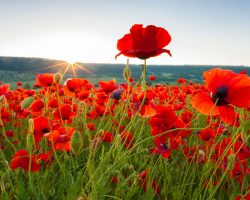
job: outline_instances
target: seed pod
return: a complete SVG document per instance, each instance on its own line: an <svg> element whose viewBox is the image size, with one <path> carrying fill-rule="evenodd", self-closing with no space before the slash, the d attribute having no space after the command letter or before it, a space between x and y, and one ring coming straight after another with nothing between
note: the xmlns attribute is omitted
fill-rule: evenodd
<svg viewBox="0 0 250 200"><path fill-rule="evenodd" d="M55 73L53 77L53 79L56 84L60 84L62 80L62 74L60 73Z"/></svg>
<svg viewBox="0 0 250 200"><path fill-rule="evenodd" d="M131 71L129 67L129 60L127 60L127 64L124 69L123 72L123 76L126 81L129 82L129 80L131 76Z"/></svg>
<svg viewBox="0 0 250 200"><path fill-rule="evenodd" d="M74 154L77 155L81 150L83 145L83 141L81 135L77 130L76 132L74 132L71 139L71 143L69 144L71 144L71 148Z"/></svg>
<svg viewBox="0 0 250 200"><path fill-rule="evenodd" d="M32 103L33 103L34 99L34 97L29 97L25 99L21 102L21 109L23 110L29 108Z"/></svg>
<svg viewBox="0 0 250 200"><path fill-rule="evenodd" d="M28 134L33 134L34 132L34 123L33 119L29 119L29 125L28 130Z"/></svg>

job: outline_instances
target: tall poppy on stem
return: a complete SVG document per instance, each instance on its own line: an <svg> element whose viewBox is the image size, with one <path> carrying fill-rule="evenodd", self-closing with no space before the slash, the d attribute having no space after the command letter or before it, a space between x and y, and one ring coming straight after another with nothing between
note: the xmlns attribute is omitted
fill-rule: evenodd
<svg viewBox="0 0 250 200"><path fill-rule="evenodd" d="M153 57L159 56L160 54L165 53L170 54L168 55L172 56L169 50L163 48L168 45L171 41L171 37L167 30L163 28L154 26L155 25L149 25L145 28L144 29L142 24L136 24L131 27L130 32L131 33L129 33L125 35L120 39L118 40L117 44L117 48L120 52L114 57L116 58L122 54L123 55L128 57L137 58L144 60L144 63L142 71L142 85L145 91L146 85L146 59Z"/></svg>
<svg viewBox="0 0 250 200"><path fill-rule="evenodd" d="M229 124L233 124L235 120L234 106L241 108L250 106L250 77L244 74L237 74L230 70L223 70L219 68L215 68L204 72L205 85L208 90L194 96L191 101L192 106L202 113L206 115L210 115L214 116L216 115L220 115L222 121Z"/></svg>
<svg viewBox="0 0 250 200"><path fill-rule="evenodd" d="M144 29L142 24L136 24L131 27L130 32L131 33L129 33L125 35L120 39L118 40L117 45L117 49L121 52L116 55L116 58L122 54L125 56L135 58L144 59L142 60L148 59L148 58L157 56L163 53L168 53L171 57L171 54L169 50L163 48L169 44L171 40L171 37L167 30L163 28L154 26L155 25L150 25L145 28Z"/></svg>

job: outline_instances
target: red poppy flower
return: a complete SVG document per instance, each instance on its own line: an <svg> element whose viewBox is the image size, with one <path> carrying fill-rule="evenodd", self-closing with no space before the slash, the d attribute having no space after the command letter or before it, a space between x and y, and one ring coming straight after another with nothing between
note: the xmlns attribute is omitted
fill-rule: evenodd
<svg viewBox="0 0 250 200"><path fill-rule="evenodd" d="M114 138L115 137L111 134L113 133L107 132L104 131L102 135L101 136L101 141L103 142L112 143Z"/></svg>
<svg viewBox="0 0 250 200"><path fill-rule="evenodd" d="M89 130L95 130L95 124L93 123L88 123L87 126Z"/></svg>
<svg viewBox="0 0 250 200"><path fill-rule="evenodd" d="M10 85L8 84L3 84L5 85L0 85L0 96L4 95L6 97L8 93Z"/></svg>
<svg viewBox="0 0 250 200"><path fill-rule="evenodd" d="M45 133L51 132L50 131L50 126L48 121L47 118L43 117L44 116L40 116L38 117L33 119L34 125L34 134L35 142L39 142Z"/></svg>
<svg viewBox="0 0 250 200"><path fill-rule="evenodd" d="M13 130L9 130L5 132L6 136L9 137L13 137L14 135L14 131Z"/></svg>
<svg viewBox="0 0 250 200"><path fill-rule="evenodd" d="M26 150L19 150L19 151L15 153L15 154L11 160L10 164L10 168L13 170L17 168L21 168L27 171L29 170L29 166L30 160L31 158L31 162L30 171L35 172L40 170L40 164L38 163L37 162L36 156L34 154L30 159L30 155L29 155Z"/></svg>
<svg viewBox="0 0 250 200"><path fill-rule="evenodd" d="M98 82L101 88L101 92L102 91L107 94L112 92L118 88L118 86L116 85L114 80L111 80L107 81L100 81Z"/></svg>
<svg viewBox="0 0 250 200"><path fill-rule="evenodd" d="M88 80L79 78L70 78L72 79L67 79L67 80L64 84L64 93L69 96L74 96L78 93L85 91L86 91L92 88L92 85L90 84Z"/></svg>
<svg viewBox="0 0 250 200"><path fill-rule="evenodd" d="M156 76L152 75L150 76L149 77L150 81L152 81L156 80Z"/></svg>
<svg viewBox="0 0 250 200"><path fill-rule="evenodd" d="M69 120L72 115L73 117L73 114L71 110L71 106L67 104L62 104L59 109L55 110L54 114L54 118L56 119Z"/></svg>
<svg viewBox="0 0 250 200"><path fill-rule="evenodd" d="M198 136L201 140L206 141L211 140L209 139L214 139L216 135L216 132L208 128L208 129L201 130L198 132Z"/></svg>
<svg viewBox="0 0 250 200"><path fill-rule="evenodd" d="M50 99L48 102L48 106L51 108L58 108L59 104L57 99Z"/></svg>
<svg viewBox="0 0 250 200"><path fill-rule="evenodd" d="M182 78L178 78L180 79L177 79L177 82L181 84L186 84L187 80L186 82L186 79Z"/></svg>
<svg viewBox="0 0 250 200"><path fill-rule="evenodd" d="M22 82L17 82L16 85L18 86L22 86Z"/></svg>
<svg viewBox="0 0 250 200"><path fill-rule="evenodd" d="M242 74L237 74L230 70L223 70L219 68L215 68L217 69L212 69L208 71L204 72L204 77L206 85L208 92L203 92L198 94L192 98L191 102L192 106L202 113L206 115L213 115L211 116L220 115L223 122L230 124L233 124L235 120L235 114L234 109L231 105L239 107L246 107L250 106L250 79L248 75Z"/></svg>
<svg viewBox="0 0 250 200"><path fill-rule="evenodd" d="M51 132L44 135L48 140L51 144L52 145L54 145L54 149L56 150L63 151L70 151L71 149L71 144L70 144L73 133L74 135L75 129L75 128L70 127L64 128L66 127L61 127Z"/></svg>
<svg viewBox="0 0 250 200"><path fill-rule="evenodd" d="M148 59L148 58L157 56L163 53L168 53L171 57L171 54L169 50L163 48L169 44L171 40L171 37L168 32L164 29L160 27L157 27L153 25L150 25L145 28L144 29L142 24L136 24L132 26L132 27L129 34L124 35L124 37L118 40L117 45L117 49L121 52L116 55L116 58L122 54L125 56L130 57L134 57L141 59Z"/></svg>
<svg viewBox="0 0 250 200"><path fill-rule="evenodd" d="M164 158L168 159L170 157L171 153L171 151L167 145L168 144L162 143L158 144L152 151L153 154L159 154Z"/></svg>
<svg viewBox="0 0 250 200"><path fill-rule="evenodd" d="M36 100L31 104L30 108L32 111L33 112L39 112L43 110L41 109L43 109L45 105L43 101L41 100Z"/></svg>
<svg viewBox="0 0 250 200"><path fill-rule="evenodd" d="M37 86L48 87L52 85L53 83L53 74L47 73L43 74L38 74L36 77L36 82Z"/></svg>
<svg viewBox="0 0 250 200"><path fill-rule="evenodd" d="M140 108L141 107L141 108L139 112L142 117L151 117L155 115L156 113L155 108L155 104L153 102L154 97L154 93L150 90L146 90L145 99L144 98L144 92L139 93L135 99L136 102L137 100L136 106L136 110ZM142 107L141 105L143 103Z"/></svg>

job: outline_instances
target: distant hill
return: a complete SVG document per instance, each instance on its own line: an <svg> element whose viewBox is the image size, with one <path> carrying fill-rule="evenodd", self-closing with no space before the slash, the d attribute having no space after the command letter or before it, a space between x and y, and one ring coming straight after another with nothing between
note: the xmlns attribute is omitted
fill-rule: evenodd
<svg viewBox="0 0 250 200"><path fill-rule="evenodd" d="M50 59L38 58L9 57L8 57L0 57L0 82L16 82L18 81L33 82L36 74L40 73L51 72L49 73L61 72L62 74L65 69L66 64L62 64L64 61ZM164 83L172 83L176 81L176 79L181 77L196 82L203 82L203 71L207 70L214 67L219 67L224 68L231 69L236 72L239 72L243 70L247 70L248 74L250 74L250 67L242 66L208 66L186 65L149 65L147 68L147 75L157 75L157 82ZM100 80L116 79L119 82L124 82L122 74L125 64L109 64L81 63L77 63L85 67L92 73L88 73L83 70L77 70L77 77L84 77L89 79L96 84ZM141 73L141 69L140 65L131 65L132 76L136 79L138 79ZM65 77L66 78L74 76L71 70L69 70ZM60 66L54 66L60 64Z"/></svg>

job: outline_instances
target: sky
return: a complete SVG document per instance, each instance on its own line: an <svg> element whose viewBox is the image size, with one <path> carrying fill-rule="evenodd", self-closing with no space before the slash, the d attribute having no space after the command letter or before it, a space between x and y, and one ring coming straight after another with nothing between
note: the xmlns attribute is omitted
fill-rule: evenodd
<svg viewBox="0 0 250 200"><path fill-rule="evenodd" d="M206 65L243 65L250 66L250 0L244 0L133 0L21 0L0 0L0 56L38 57L67 60L68 61L79 61L87 63L126 63L126 57L120 56L116 61L114 57L118 52L116 46L117 40L126 35L133 24L154 25L165 28L170 34L172 38L171 42L166 48L170 50L173 56L169 57L166 53L157 57L148 59L149 64L181 65L185 64ZM130 63L143 63L138 59L130 59Z"/></svg>

